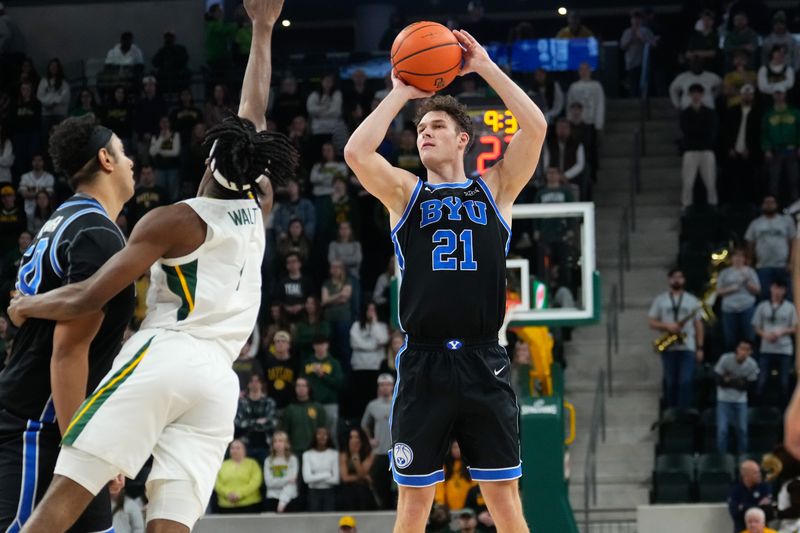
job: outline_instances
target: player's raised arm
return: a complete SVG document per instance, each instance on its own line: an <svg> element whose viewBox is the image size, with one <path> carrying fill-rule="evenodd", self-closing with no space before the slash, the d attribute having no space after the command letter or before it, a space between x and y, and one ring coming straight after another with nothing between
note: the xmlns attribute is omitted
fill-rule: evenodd
<svg viewBox="0 0 800 533"><path fill-rule="evenodd" d="M416 182L412 174L404 170L391 166L388 161L376 152L393 120L409 100L428 97L432 95L404 83L392 74L393 89L352 134L344 150L345 161L354 172L365 189L380 200L395 217L399 217L404 211L407 201Z"/></svg>
<svg viewBox="0 0 800 533"><path fill-rule="evenodd" d="M190 206L176 204L155 209L147 214L137 223L125 248L117 253L89 278L81 282L67 285L40 295L16 297L9 306L8 313L13 323L19 325L29 318L38 318L59 321L68 321L102 310L108 301L126 287L130 285L144 273L160 258L168 255L176 257L189 253L201 245L206 235L205 225L200 222L187 223L186 217L199 218ZM174 230L181 227L181 231Z"/></svg>
<svg viewBox="0 0 800 533"><path fill-rule="evenodd" d="M530 179L537 166L547 127L547 122L542 112L520 87L495 64L474 37L464 30L454 30L454 34L464 49L464 64L460 75L474 72L481 76L499 96L518 121L519 128L505 152L504 158L487 172L484 179L492 190L499 206L509 208Z"/></svg>
<svg viewBox="0 0 800 533"><path fill-rule="evenodd" d="M271 79L271 38L274 25L280 15L283 5L283 0L244 0L244 6L253 24L253 32L250 52L243 81L239 112L239 116L253 122L258 132L266 129L266 115Z"/></svg>

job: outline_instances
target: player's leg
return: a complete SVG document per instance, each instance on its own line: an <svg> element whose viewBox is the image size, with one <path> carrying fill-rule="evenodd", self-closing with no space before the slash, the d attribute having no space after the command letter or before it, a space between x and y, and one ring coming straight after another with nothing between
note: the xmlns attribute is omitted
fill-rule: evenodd
<svg viewBox="0 0 800 533"><path fill-rule="evenodd" d="M29 519L36 501L40 500L46 487L50 482L58 448L57 440L53 443L41 437L42 423L21 419L0 408L0 531L18 532L22 525Z"/></svg>
<svg viewBox="0 0 800 533"><path fill-rule="evenodd" d="M21 533L62 533L72 526L95 496L88 490L76 482L64 476L56 475L49 487L44 498L36 508L30 518L22 529Z"/></svg>
<svg viewBox="0 0 800 533"><path fill-rule="evenodd" d="M423 532L425 528L434 499L435 489L435 485L418 488L399 485L398 490L397 517L394 529L394 533L410 533Z"/></svg>
<svg viewBox="0 0 800 533"><path fill-rule="evenodd" d="M784 444L794 457L800 457L800 382L798 382L785 413L784 422Z"/></svg>
<svg viewBox="0 0 800 533"><path fill-rule="evenodd" d="M204 509L197 499L194 493L192 482L184 480L157 480L147 482L148 505L147 512L148 521L146 529L147 533L188 533L197 518L203 514Z"/></svg>
<svg viewBox="0 0 800 533"><path fill-rule="evenodd" d="M81 405L65 434L54 472L64 480L51 485L31 524L32 530L26 527L25 531L64 531L75 521L91 500L113 478L121 472L133 478L149 457L163 429L187 405L183 398L184 382L181 378L186 374L186 360L176 361L175 334L151 332L146 334L138 333L126 343L108 375L94 393Z"/></svg>
<svg viewBox="0 0 800 533"><path fill-rule="evenodd" d="M390 422L393 446L390 455L393 476L399 488L396 525L394 531L398 533L423 533L432 506L435 490L435 484L444 480L443 464L445 455L450 446L452 427L457 411L457 390L452 379L453 353L446 353L438 346L433 349L411 346L406 350L402 349L397 358L398 377L396 382Z"/></svg>
<svg viewBox="0 0 800 533"><path fill-rule="evenodd" d="M215 353L220 350L211 344L198 342L184 364L183 380L187 385L183 395L192 405L164 428L153 450L153 466L146 484L146 493L148 498L147 529L149 533L175 533L189 531L203 514L210 497L229 442L233 437L233 423L238 405L239 383L227 356ZM194 366L187 364L190 359L195 359Z"/></svg>
<svg viewBox="0 0 800 533"><path fill-rule="evenodd" d="M119 468L95 456L66 445L60 452L54 477L44 497L21 531L25 533L62 533L72 526L107 483L119 473Z"/></svg>
<svg viewBox="0 0 800 533"><path fill-rule="evenodd" d="M155 519L157 520L150 521L147 525L146 533L189 533L190 529L188 527L181 523L169 520Z"/></svg>
<svg viewBox="0 0 800 533"><path fill-rule="evenodd" d="M518 480L512 480L491 482L487 481L480 482L480 489L490 513L495 523L498 533L530 533L524 517L518 487Z"/></svg>
<svg viewBox="0 0 800 533"><path fill-rule="evenodd" d="M458 369L459 380L462 384L458 417L454 431L472 478L480 483L482 494L500 533L528 532L523 514L518 492L518 478L522 475L518 426L518 409L515 395L509 383L509 370L510 362L505 350L497 345L466 351Z"/></svg>

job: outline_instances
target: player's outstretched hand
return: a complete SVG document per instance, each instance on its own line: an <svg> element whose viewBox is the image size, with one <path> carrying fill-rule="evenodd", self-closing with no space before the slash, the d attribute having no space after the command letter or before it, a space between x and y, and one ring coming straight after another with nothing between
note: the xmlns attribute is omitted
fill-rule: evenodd
<svg viewBox="0 0 800 533"><path fill-rule="evenodd" d="M478 42L478 41L465 30L453 30L453 33L459 42L463 49L463 64L459 75L461 76L474 72L480 74L484 69L493 63L487 52Z"/></svg>
<svg viewBox="0 0 800 533"><path fill-rule="evenodd" d="M410 100L413 99L427 98L433 96L433 92L424 91L406 83L399 78L394 70L392 70L391 77L394 91L403 93L406 98Z"/></svg>
<svg viewBox="0 0 800 533"><path fill-rule="evenodd" d="M21 313L20 305L25 296L16 295L11 301L7 310L8 317L14 325L18 328L22 326L25 321L27 317Z"/></svg>
<svg viewBox="0 0 800 533"><path fill-rule="evenodd" d="M248 15L254 23L264 23L273 26L279 17L285 0L244 0L243 4Z"/></svg>

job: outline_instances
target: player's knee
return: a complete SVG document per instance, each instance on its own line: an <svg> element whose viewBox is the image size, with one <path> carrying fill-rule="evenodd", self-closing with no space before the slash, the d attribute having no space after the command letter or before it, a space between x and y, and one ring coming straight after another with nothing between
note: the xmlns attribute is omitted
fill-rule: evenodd
<svg viewBox="0 0 800 533"><path fill-rule="evenodd" d="M490 500L497 505L512 507L519 501L518 480L508 480L488 482L481 483L481 492L487 500Z"/></svg>
<svg viewBox="0 0 800 533"><path fill-rule="evenodd" d="M172 480L156 479L147 481L146 490L149 502L147 511L148 533L170 533L189 532L203 512L204 508L195 492L195 487L192 482L185 480ZM151 522L155 529L151 529Z"/></svg>
<svg viewBox="0 0 800 533"><path fill-rule="evenodd" d="M417 516L421 513L426 513L430 511L435 490L433 487L427 487L421 488L401 486L398 495L398 513L411 514Z"/></svg>
<svg viewBox="0 0 800 533"><path fill-rule="evenodd" d="M149 533L187 533L191 530L186 525L169 520L159 519L148 522L146 531Z"/></svg>
<svg viewBox="0 0 800 533"><path fill-rule="evenodd" d="M62 446L54 471L57 476L55 480L67 478L70 483L59 481L54 483L56 487L78 485L93 496L98 494L107 483L119 474L119 468L96 456L78 449L72 446Z"/></svg>

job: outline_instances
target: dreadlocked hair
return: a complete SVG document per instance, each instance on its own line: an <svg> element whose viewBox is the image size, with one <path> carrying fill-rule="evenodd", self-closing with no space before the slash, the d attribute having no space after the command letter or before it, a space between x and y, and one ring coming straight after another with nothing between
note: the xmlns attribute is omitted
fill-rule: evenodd
<svg viewBox="0 0 800 533"><path fill-rule="evenodd" d="M215 167L226 179L237 184L240 190L248 184L256 191L260 188L255 181L262 175L269 177L273 184L282 185L293 176L299 162L299 154L284 134L264 131L258 132L251 121L232 114L223 119L222 123L211 128L207 133L203 142L204 147L217 143L213 156Z"/></svg>

